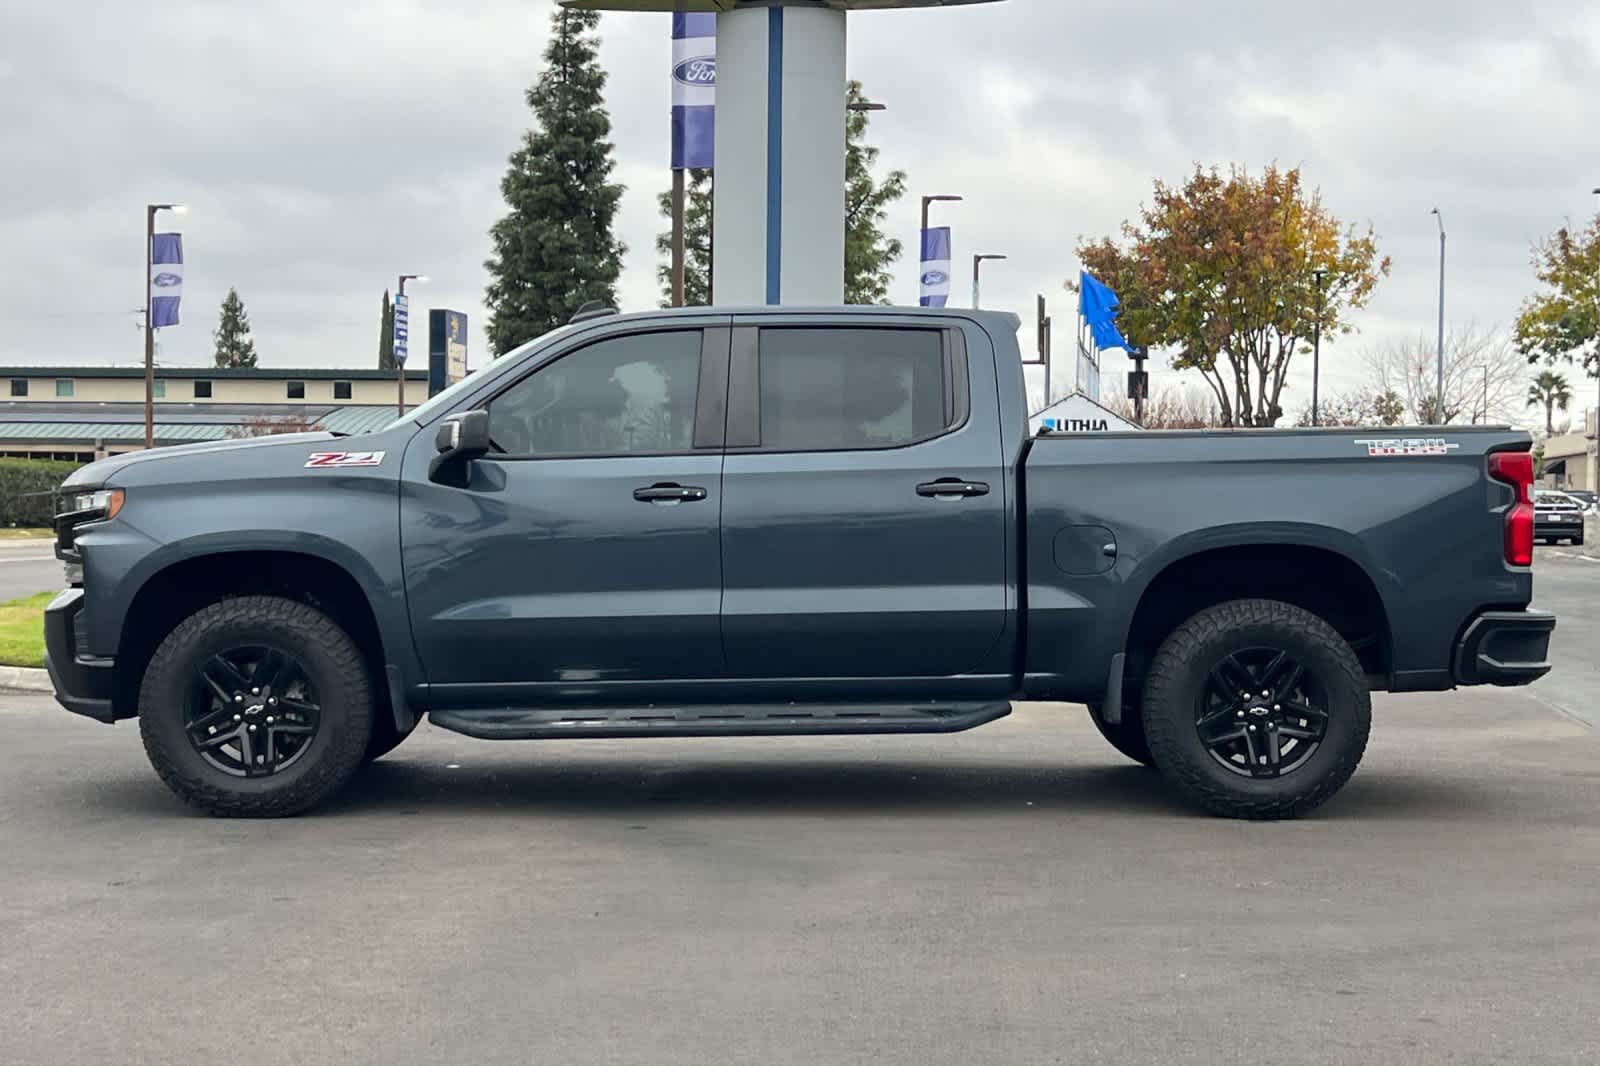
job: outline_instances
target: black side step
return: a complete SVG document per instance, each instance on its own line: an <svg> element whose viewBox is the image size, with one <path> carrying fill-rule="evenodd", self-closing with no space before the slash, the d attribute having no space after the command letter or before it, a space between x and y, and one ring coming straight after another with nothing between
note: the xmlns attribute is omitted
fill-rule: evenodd
<svg viewBox="0 0 1600 1066"><path fill-rule="evenodd" d="M987 703L935 703L907 705L774 704L689 707L646 707L472 710L435 710L428 713L435 726L482 739L516 739L787 736L956 733L1008 716L1012 708L1008 702Z"/></svg>

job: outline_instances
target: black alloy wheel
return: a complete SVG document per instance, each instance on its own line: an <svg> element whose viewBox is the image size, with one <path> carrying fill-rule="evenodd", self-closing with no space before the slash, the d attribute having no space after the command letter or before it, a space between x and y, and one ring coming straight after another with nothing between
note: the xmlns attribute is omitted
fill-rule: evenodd
<svg viewBox="0 0 1600 1066"><path fill-rule="evenodd" d="M321 720L321 706L317 691L304 666L284 651L264 646L242 646L213 654L201 664L185 709L185 731L195 750L208 764L228 774L241 777L266 777L288 769L304 756L316 738Z"/></svg>
<svg viewBox="0 0 1600 1066"><path fill-rule="evenodd" d="M1302 664L1286 651L1264 648L1249 648L1227 654L1210 669L1196 702L1196 729L1207 752L1220 765L1241 777L1276 778L1293 772L1307 763L1326 737L1329 720L1325 698Z"/></svg>

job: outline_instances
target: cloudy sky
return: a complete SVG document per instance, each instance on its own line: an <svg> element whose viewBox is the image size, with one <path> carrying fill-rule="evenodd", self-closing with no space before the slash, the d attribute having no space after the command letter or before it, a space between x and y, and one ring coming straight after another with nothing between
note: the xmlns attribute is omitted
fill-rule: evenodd
<svg viewBox="0 0 1600 1066"><path fill-rule="evenodd" d="M1310 5L1214 0L1011 0L973 8L852 15L849 72L890 108L872 126L885 163L909 171L913 194L954 192L968 197L939 216L956 228L957 260L978 250L1011 256L986 270L985 303L1031 316L1033 293L1048 293L1061 322L1073 315L1061 281L1076 272L1076 239L1111 232L1147 199L1153 177L1179 181L1195 162L1300 165L1336 214L1373 225L1395 269L1358 322L1362 334L1323 351L1333 386L1358 384L1361 347L1431 332L1436 311L1437 231L1428 209L1439 204L1450 232L1449 319L1505 326L1530 288L1529 245L1558 225L1594 212L1600 157L1600 4L1578 0L1356 0ZM218 302L231 284L244 296L264 363L280 366L365 366L375 361L380 294L401 270L432 275L413 305L463 308L474 318L474 366L481 357L486 230L502 210L497 181L529 117L522 93L538 69L553 0L166 0L4 0L0 23L0 365L138 362L144 203L182 199L188 275L183 326L162 332L164 363L207 362ZM602 27L628 255L620 293L626 309L654 306L654 195L667 185L669 20L663 15L615 14ZM893 210L889 226L915 248L915 197ZM915 302L916 265L901 263L895 297Z"/></svg>

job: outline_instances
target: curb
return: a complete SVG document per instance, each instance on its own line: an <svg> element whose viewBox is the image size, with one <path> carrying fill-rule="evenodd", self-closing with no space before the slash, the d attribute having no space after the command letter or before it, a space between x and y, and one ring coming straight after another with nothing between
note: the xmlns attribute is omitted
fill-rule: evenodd
<svg viewBox="0 0 1600 1066"><path fill-rule="evenodd" d="M0 689L9 689L33 692L54 692L46 670L42 669L7 666L0 666Z"/></svg>

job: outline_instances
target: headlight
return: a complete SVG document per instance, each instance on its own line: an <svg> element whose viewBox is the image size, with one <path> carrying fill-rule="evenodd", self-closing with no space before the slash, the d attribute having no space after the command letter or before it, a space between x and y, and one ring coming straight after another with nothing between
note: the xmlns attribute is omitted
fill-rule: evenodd
<svg viewBox="0 0 1600 1066"><path fill-rule="evenodd" d="M114 518L124 503L124 489L102 489L89 492L74 494L71 498L71 513L80 516L80 521L90 521Z"/></svg>

